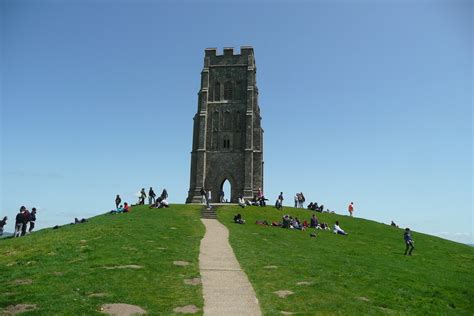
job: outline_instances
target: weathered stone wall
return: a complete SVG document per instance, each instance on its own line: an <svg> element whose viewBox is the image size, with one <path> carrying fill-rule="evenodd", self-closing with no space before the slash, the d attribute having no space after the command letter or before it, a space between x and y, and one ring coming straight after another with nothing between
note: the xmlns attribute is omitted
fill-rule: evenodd
<svg viewBox="0 0 474 316"><path fill-rule="evenodd" d="M187 203L200 201L199 193L202 187L212 191L212 201L217 202L224 181L228 180L231 185L231 201L236 202L239 195L243 194L246 198L250 198L257 192L258 188L263 188L263 132L261 125L260 109L258 103L258 91L255 78L256 70L252 47L241 47L241 54L234 54L232 48L224 48L224 54L218 56L215 49L206 49L204 61L204 67L201 73L201 88L198 95L198 110L194 119L193 140L191 159L191 175Z"/></svg>

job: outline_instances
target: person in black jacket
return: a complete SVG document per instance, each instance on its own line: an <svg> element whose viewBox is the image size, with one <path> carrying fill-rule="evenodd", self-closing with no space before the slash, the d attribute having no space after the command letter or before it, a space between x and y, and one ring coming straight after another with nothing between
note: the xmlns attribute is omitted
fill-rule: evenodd
<svg viewBox="0 0 474 316"><path fill-rule="evenodd" d="M5 224L6 225L8 217L7 219L7 217L6 215L3 219L3 220L0 221L0 236L4 235L3 234Z"/></svg>
<svg viewBox="0 0 474 316"><path fill-rule="evenodd" d="M15 228L14 237L20 237L21 235L24 219L24 213L26 209L23 205L20 209L19 213L16 215L15 222Z"/></svg>
<svg viewBox="0 0 474 316"><path fill-rule="evenodd" d="M117 193L115 201L116 206L116 210L118 208L121 203L122 200L121 199L119 195Z"/></svg>
<svg viewBox="0 0 474 316"><path fill-rule="evenodd" d="M30 216L29 221L30 219L30 224L28 232L31 233L33 230L35 226L36 216L36 212L37 212L36 208L33 207Z"/></svg>
<svg viewBox="0 0 474 316"><path fill-rule="evenodd" d="M151 186L148 193L149 203L147 204L151 204L150 205L155 203L156 201L155 199L156 195L152 187Z"/></svg>

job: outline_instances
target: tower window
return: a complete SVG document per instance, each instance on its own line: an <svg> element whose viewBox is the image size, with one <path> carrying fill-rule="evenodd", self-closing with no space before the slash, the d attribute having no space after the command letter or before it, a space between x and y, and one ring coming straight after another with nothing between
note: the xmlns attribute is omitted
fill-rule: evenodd
<svg viewBox="0 0 474 316"><path fill-rule="evenodd" d="M223 148L229 149L230 147L230 139L227 137L225 137L223 141Z"/></svg>
<svg viewBox="0 0 474 316"><path fill-rule="evenodd" d="M220 90L220 83L218 82L215 83L214 94L214 101L218 101L221 99L220 95L221 97Z"/></svg>
<svg viewBox="0 0 474 316"><path fill-rule="evenodd" d="M225 83L224 90L224 100L232 100L232 92L233 94L232 87L232 82L229 81Z"/></svg>

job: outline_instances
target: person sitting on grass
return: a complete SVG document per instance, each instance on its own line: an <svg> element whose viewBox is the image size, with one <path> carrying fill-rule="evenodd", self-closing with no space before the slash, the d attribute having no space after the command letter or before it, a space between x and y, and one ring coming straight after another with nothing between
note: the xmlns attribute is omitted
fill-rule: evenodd
<svg viewBox="0 0 474 316"><path fill-rule="evenodd" d="M284 215L282 218L282 223L281 227L284 228L290 228L290 216L288 215Z"/></svg>
<svg viewBox="0 0 474 316"><path fill-rule="evenodd" d="M80 224L85 223L88 221L84 218L83 217L80 221L78 218L75 218L75 222L72 224Z"/></svg>
<svg viewBox="0 0 474 316"><path fill-rule="evenodd" d="M405 243L406 245L405 254L406 256L408 251L408 255L412 256L412 252L414 249L414 242L411 236L411 232L409 228L406 228L404 233L404 237ZM408 249L411 248L410 250Z"/></svg>
<svg viewBox="0 0 474 316"><path fill-rule="evenodd" d="M245 201L242 195L240 195L238 199L238 204L240 207L245 208Z"/></svg>
<svg viewBox="0 0 474 316"><path fill-rule="evenodd" d="M130 211L130 208L127 202L124 203L123 212L126 213Z"/></svg>
<svg viewBox="0 0 474 316"><path fill-rule="evenodd" d="M336 234L338 234L346 236L349 235L339 226L339 222L337 220L336 223L335 223L333 232Z"/></svg>
<svg viewBox="0 0 474 316"><path fill-rule="evenodd" d="M122 213L124 210L122 205L120 205L116 208L118 209L112 210L111 209L110 214L113 214Z"/></svg>
<svg viewBox="0 0 474 316"><path fill-rule="evenodd" d="M245 224L245 220L243 220L241 215L240 213L234 216L234 223L241 224Z"/></svg>
<svg viewBox="0 0 474 316"><path fill-rule="evenodd" d="M313 214L311 219L310 220L310 228L317 228L319 224L318 218L314 215L316 214Z"/></svg>

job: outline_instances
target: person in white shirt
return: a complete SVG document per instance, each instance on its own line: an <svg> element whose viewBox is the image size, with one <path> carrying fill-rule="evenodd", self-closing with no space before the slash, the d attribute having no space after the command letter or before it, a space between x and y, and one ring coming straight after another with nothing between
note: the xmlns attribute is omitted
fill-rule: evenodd
<svg viewBox="0 0 474 316"><path fill-rule="evenodd" d="M240 207L245 208L245 201L242 195L240 195L238 199L238 204Z"/></svg>
<svg viewBox="0 0 474 316"><path fill-rule="evenodd" d="M339 223L337 220L336 223L335 223L333 232L336 234L339 234L347 236L348 235L344 230L340 228Z"/></svg>

